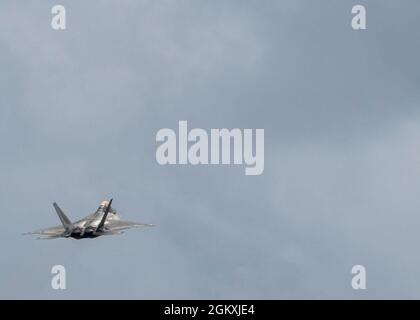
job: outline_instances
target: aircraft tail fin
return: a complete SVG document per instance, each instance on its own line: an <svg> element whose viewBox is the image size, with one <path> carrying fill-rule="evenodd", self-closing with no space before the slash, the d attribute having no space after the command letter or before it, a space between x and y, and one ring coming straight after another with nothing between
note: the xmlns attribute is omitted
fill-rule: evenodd
<svg viewBox="0 0 420 320"><path fill-rule="evenodd" d="M108 205L102 218L96 229L96 231L102 230L104 227L104 225L106 221L107 216L110 210L113 199L109 199L111 200L108 203Z"/></svg>
<svg viewBox="0 0 420 320"><path fill-rule="evenodd" d="M53 205L55 210L61 221L63 225L66 230L70 230L73 229L73 225L72 223L57 204L57 203L54 202Z"/></svg>

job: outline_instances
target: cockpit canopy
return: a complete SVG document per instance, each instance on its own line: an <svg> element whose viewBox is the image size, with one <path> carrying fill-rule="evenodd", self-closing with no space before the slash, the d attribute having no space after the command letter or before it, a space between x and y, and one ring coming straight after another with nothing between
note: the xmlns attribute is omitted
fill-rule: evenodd
<svg viewBox="0 0 420 320"><path fill-rule="evenodd" d="M105 200L101 202L100 206L99 206L97 211L99 211L104 212L108 206L109 203L110 202ZM109 213L116 214L116 210L111 206L109 212Z"/></svg>

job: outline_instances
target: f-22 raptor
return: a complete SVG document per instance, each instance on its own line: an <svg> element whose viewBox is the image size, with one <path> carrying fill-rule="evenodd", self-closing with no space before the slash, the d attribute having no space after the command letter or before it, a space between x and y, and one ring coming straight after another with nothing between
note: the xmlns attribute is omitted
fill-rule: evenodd
<svg viewBox="0 0 420 320"><path fill-rule="evenodd" d="M82 219L72 223L69 219L55 202L53 204L55 210L63 225L30 232L24 234L32 234L41 235L36 239L45 239L68 238L70 237L76 239L95 238L104 235L110 235L121 234L125 230L130 228L145 227L155 226L154 225L121 220L114 208L111 206L113 198L109 201L102 201L96 212Z"/></svg>

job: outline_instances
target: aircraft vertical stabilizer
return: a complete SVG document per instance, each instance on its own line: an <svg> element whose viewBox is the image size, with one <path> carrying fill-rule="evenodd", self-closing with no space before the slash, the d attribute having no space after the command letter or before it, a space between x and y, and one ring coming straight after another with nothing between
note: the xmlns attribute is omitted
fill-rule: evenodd
<svg viewBox="0 0 420 320"><path fill-rule="evenodd" d="M73 225L72 223L57 204L57 203L54 202L53 205L63 225L66 230L71 230L73 229Z"/></svg>

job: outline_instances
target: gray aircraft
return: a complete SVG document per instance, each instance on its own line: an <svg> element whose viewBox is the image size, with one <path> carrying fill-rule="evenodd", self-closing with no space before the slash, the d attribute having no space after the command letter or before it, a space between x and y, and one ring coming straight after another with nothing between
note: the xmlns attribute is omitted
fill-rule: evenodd
<svg viewBox="0 0 420 320"><path fill-rule="evenodd" d="M104 235L110 235L121 234L125 230L131 228L145 227L154 226L151 224L147 224L121 220L117 213L111 205L112 203L112 199L109 201L103 201L98 208L95 213L73 223L68 218L56 203L53 203L54 208L63 225L30 232L24 234L32 234L41 235L36 239L44 239L67 238L71 237L75 239L94 238Z"/></svg>

